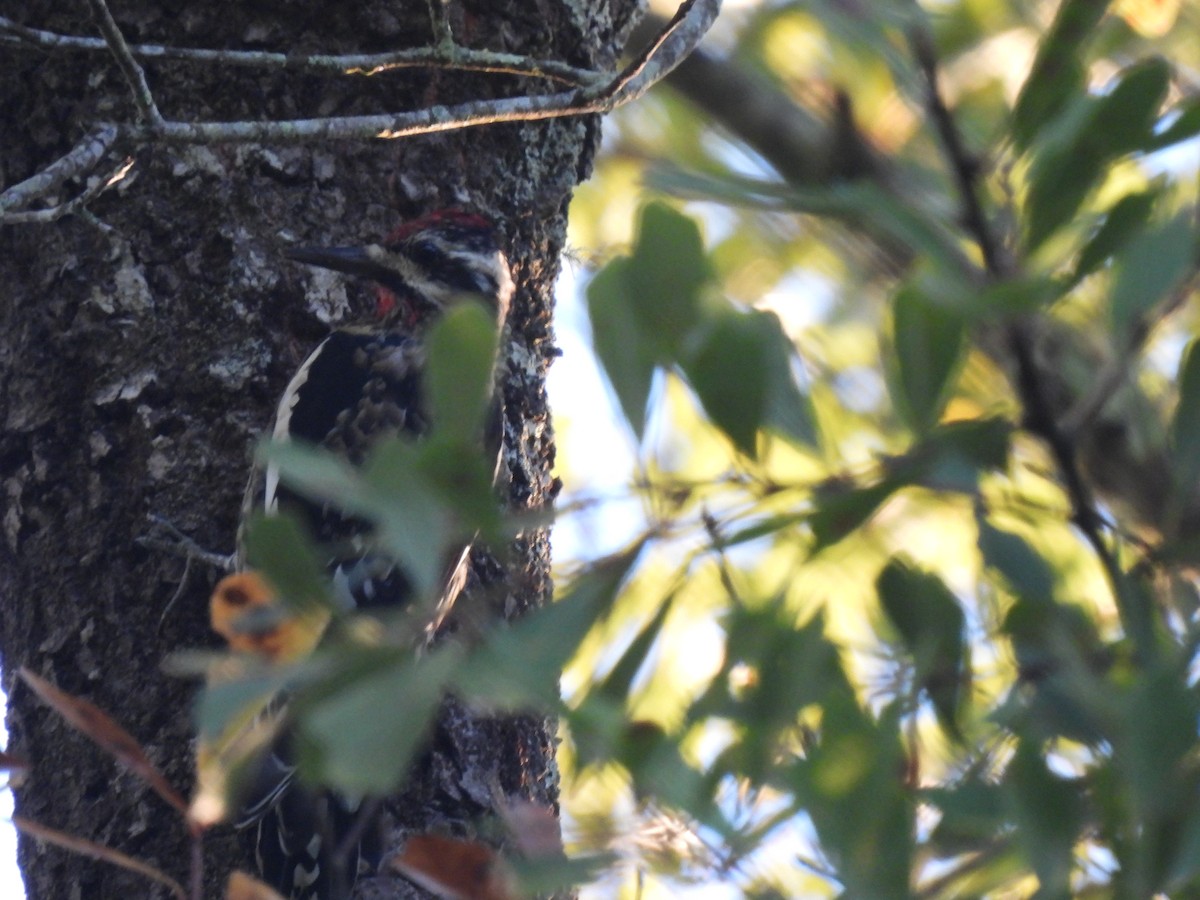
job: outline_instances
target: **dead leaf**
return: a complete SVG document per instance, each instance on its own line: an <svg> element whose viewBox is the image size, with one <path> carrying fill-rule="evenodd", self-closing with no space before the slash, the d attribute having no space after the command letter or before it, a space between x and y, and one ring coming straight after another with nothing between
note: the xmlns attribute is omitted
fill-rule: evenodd
<svg viewBox="0 0 1200 900"><path fill-rule="evenodd" d="M230 875L226 884L225 900L286 900L279 893L264 883L243 872L235 870Z"/></svg>
<svg viewBox="0 0 1200 900"><path fill-rule="evenodd" d="M432 835L419 835L409 839L401 853L390 861L391 867L444 900L516 900L511 879L501 859L494 849L480 842L454 839Z"/></svg>
<svg viewBox="0 0 1200 900"><path fill-rule="evenodd" d="M151 762L135 739L104 711L90 702L62 691L27 668L22 666L18 674L31 689L69 724L81 732L147 783L171 806L186 815L187 805L181 796Z"/></svg>
<svg viewBox="0 0 1200 900"><path fill-rule="evenodd" d="M1124 19L1129 26L1144 37L1152 38L1165 36L1174 25L1180 10L1180 0L1118 0L1113 9L1114 13Z"/></svg>

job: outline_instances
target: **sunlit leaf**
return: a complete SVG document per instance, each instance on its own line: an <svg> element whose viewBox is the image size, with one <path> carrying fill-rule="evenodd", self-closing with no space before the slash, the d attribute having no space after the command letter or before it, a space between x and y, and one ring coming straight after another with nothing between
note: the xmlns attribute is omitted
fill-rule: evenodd
<svg viewBox="0 0 1200 900"><path fill-rule="evenodd" d="M1116 275L1110 297L1110 307L1115 329L1118 334L1126 332L1154 309L1194 266L1197 254L1196 233L1188 215L1180 215L1166 222L1152 226L1135 236L1119 254Z"/></svg>
<svg viewBox="0 0 1200 900"><path fill-rule="evenodd" d="M958 369L962 355L964 332L961 318L931 303L914 288L908 285L898 292L893 303L893 319L892 326L896 373L892 381L897 391L895 398L897 408L903 415L909 427L919 434L927 431L937 420L948 398L952 377Z"/></svg>
<svg viewBox="0 0 1200 900"><path fill-rule="evenodd" d="M1125 195L1108 211L1101 226L1082 250L1077 262L1073 280L1078 281L1100 268L1108 258L1127 244L1145 225L1162 194L1160 189L1155 188Z"/></svg>
<svg viewBox="0 0 1200 900"><path fill-rule="evenodd" d="M668 597L660 605L658 610L648 623L641 628L609 672L597 685L595 689L616 701L628 700L636 678L645 665L653 647L658 640L673 606L672 598Z"/></svg>
<svg viewBox="0 0 1200 900"><path fill-rule="evenodd" d="M894 559L883 570L876 583L881 606L899 633L914 662L917 683L928 695L944 729L957 739L962 739L957 717L969 693L970 679L969 649L965 641L965 616L956 598L937 575L917 569L903 561Z"/></svg>
<svg viewBox="0 0 1200 900"><path fill-rule="evenodd" d="M1189 140L1200 133L1200 100L1193 98L1187 98L1165 115L1162 121L1168 123L1157 132L1147 146L1147 150L1158 150Z"/></svg>
<svg viewBox="0 0 1200 900"><path fill-rule="evenodd" d="M766 355L774 341L766 314L728 311L709 322L699 343L685 363L684 369L709 418L731 439L737 449L751 457L755 457L757 433L764 422L769 392Z"/></svg>
<svg viewBox="0 0 1200 900"><path fill-rule="evenodd" d="M906 897L913 850L912 803L900 779L906 762L895 715L888 712L878 723L860 708L852 694L838 691L823 703L822 737L805 762L796 766L796 787L816 828L823 849L831 859L848 895L860 897Z"/></svg>
<svg viewBox="0 0 1200 900"><path fill-rule="evenodd" d="M1079 98L1057 126L1050 142L1039 153L1031 169L1027 208L1028 218L1027 241L1030 248L1038 247L1047 237L1072 218L1110 161L1124 154L1145 149L1150 139L1152 125L1168 87L1170 75L1168 64L1158 58L1152 58L1126 68L1109 93L1100 96Z"/></svg>
<svg viewBox="0 0 1200 900"><path fill-rule="evenodd" d="M1059 6L1054 22L1042 41L1030 73L1023 86L1014 111L1013 133L1021 150L1028 147L1044 125L1060 113L1072 97L1082 93L1085 85L1085 50L1109 4L1103 0L1065 0Z"/></svg>
<svg viewBox="0 0 1200 900"><path fill-rule="evenodd" d="M633 297L632 311L643 331L643 337L659 346L660 359L666 361L675 357L682 342L696 323L700 308L701 291L714 278L698 227L693 219L662 203L649 203L643 209L639 219L632 257L624 273Z"/></svg>

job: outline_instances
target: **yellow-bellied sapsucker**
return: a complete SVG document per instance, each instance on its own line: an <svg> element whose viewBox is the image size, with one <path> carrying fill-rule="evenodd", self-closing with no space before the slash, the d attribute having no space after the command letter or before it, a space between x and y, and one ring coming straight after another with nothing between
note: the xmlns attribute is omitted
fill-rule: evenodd
<svg viewBox="0 0 1200 900"><path fill-rule="evenodd" d="M481 216L448 209L399 226L380 243L357 247L296 247L287 254L294 260L371 279L377 288L377 314L371 323L334 330L303 362L287 386L278 405L273 434L275 441L302 440L339 454L355 465L362 463L377 440L398 435L420 436L429 426L422 404L423 334L428 325L453 303L482 296L503 326L513 292L513 279L494 226ZM262 879L291 898L323 898L329 896L334 851L355 819L354 806L331 792L311 790L297 783L285 733L261 764L253 792L245 801L236 825L250 835ZM256 479L259 488L248 492L269 513L284 510L300 518L320 545L339 549L328 564L338 594L360 607L399 606L414 600L411 580L393 563L363 548L369 525L323 503L307 499L280 483L277 471L270 465ZM469 546L449 562L434 619L443 616L465 584L469 563ZM359 848L351 848L348 858L338 860L337 882L352 884L358 868Z"/></svg>

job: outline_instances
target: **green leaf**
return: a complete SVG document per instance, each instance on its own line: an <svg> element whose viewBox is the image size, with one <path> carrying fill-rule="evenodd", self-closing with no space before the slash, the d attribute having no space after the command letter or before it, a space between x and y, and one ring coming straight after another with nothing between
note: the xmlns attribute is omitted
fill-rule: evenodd
<svg viewBox="0 0 1200 900"><path fill-rule="evenodd" d="M663 630L668 615L673 607L673 596L668 596L661 604L652 619L638 632L607 675L600 682L596 687L597 692L605 695L616 702L628 702L636 677L643 668L650 653Z"/></svg>
<svg viewBox="0 0 1200 900"><path fill-rule="evenodd" d="M687 198L711 200L724 204L775 209L782 203L788 208L812 215L844 221L882 237L885 243L897 244L931 260L938 271L956 276L964 285L963 276L972 274L973 266L960 250L955 238L939 220L911 204L898 200L893 193L870 182L839 182L827 187L800 187L723 173L718 176L684 170L674 165L659 163L653 167L647 181L657 189Z"/></svg>
<svg viewBox="0 0 1200 900"><path fill-rule="evenodd" d="M992 839L1006 827L1001 786L975 777L969 777L948 787L936 787L922 792L922 798L933 804L942 814L930 838L931 845L940 853L949 856L975 849L982 843Z"/></svg>
<svg viewBox="0 0 1200 900"><path fill-rule="evenodd" d="M914 662L917 683L928 695L942 727L954 738L962 739L958 721L961 708L969 694L970 667L968 647L964 639L965 616L956 598L937 575L919 570L902 560L892 559L875 582L882 608L899 633Z"/></svg>
<svg viewBox="0 0 1200 900"><path fill-rule="evenodd" d="M424 484L432 490L452 524L450 532L466 541L476 532L481 532L486 540L499 540L506 533L502 511L493 488L495 462L480 453L479 443L445 439L436 433L416 446L415 466Z"/></svg>
<svg viewBox="0 0 1200 900"><path fill-rule="evenodd" d="M1082 822L1082 803L1079 789L1069 782L1052 774L1029 740L1022 740L1006 774L1005 793L1009 808L1016 823L1016 838L1041 882L1038 896L1070 897L1070 877L1074 864L1074 850Z"/></svg>
<svg viewBox="0 0 1200 900"><path fill-rule="evenodd" d="M437 651L417 661L410 658L394 659L358 672L338 688L311 702L298 697L297 727L302 771L308 779L354 795L391 793L405 780L413 754L420 748L449 681L462 661L463 647L444 643Z"/></svg>
<svg viewBox="0 0 1200 900"><path fill-rule="evenodd" d="M1148 228L1134 237L1118 258L1116 274L1110 297L1110 306L1115 331L1119 334L1126 334L1160 303L1193 267L1196 256L1196 237L1189 215L1182 214L1170 220Z"/></svg>
<svg viewBox="0 0 1200 900"><path fill-rule="evenodd" d="M451 547L456 538L462 540L461 530L456 528L447 504L421 469L422 447L404 439L382 440L374 446L362 469L362 488L354 498L347 498L347 508L370 519L376 526L374 537L402 567L415 584L421 597L431 599L440 586Z"/></svg>
<svg viewBox="0 0 1200 900"><path fill-rule="evenodd" d="M335 500L356 495L359 489L358 477L354 468L338 455L303 442L291 440L284 441L264 440L258 447L257 456L260 462L277 469L281 481L310 497L323 500Z"/></svg>
<svg viewBox="0 0 1200 900"><path fill-rule="evenodd" d="M624 552L595 565L575 579L566 593L555 602L527 615L511 626L499 626L454 674L456 690L465 697L503 707L551 710L559 705L558 683L561 671L595 623L607 613L642 549L640 541Z"/></svg>
<svg viewBox="0 0 1200 900"><path fill-rule="evenodd" d="M851 692L837 691L823 703L821 740L795 769L796 790L817 829L822 848L832 860L848 896L902 898L912 896L908 890L913 854L913 805L899 775L907 766L894 710L886 710L878 723L861 710Z"/></svg>
<svg viewBox="0 0 1200 900"><path fill-rule="evenodd" d="M1107 259L1127 244L1130 239L1145 226L1155 205L1162 195L1160 188L1153 188L1146 191L1128 194L1123 197L1109 209L1101 226L1081 251L1072 280L1078 282L1101 267Z"/></svg>
<svg viewBox="0 0 1200 900"><path fill-rule="evenodd" d="M575 893L571 888L597 880L601 877L603 870L615 864L618 858L615 853L593 853L581 856L573 854L569 857L555 854L535 858L505 857L505 865L511 868L518 881L520 890L518 896L571 895Z"/></svg>
<svg viewBox="0 0 1200 900"><path fill-rule="evenodd" d="M1027 209L1027 246L1032 250L1072 218L1110 161L1125 154L1145 149L1149 143L1152 124L1169 85L1170 69L1162 59L1152 58L1126 68L1110 92L1098 97L1080 97L1056 125L1031 167Z"/></svg>
<svg viewBox="0 0 1200 900"><path fill-rule="evenodd" d="M738 740L721 755L722 771L757 781L769 778L776 767L781 744L793 740L798 716L804 707L820 703L836 691L849 690L836 648L825 635L821 616L797 628L794 613L780 599L760 609L733 606L724 624L727 634L726 663L707 694L693 708L693 713L731 719L741 725ZM744 687L734 687L730 680L734 671L754 673Z"/></svg>
<svg viewBox="0 0 1200 900"><path fill-rule="evenodd" d="M493 373L497 350L497 333L494 319L479 303L459 303L436 322L429 332L425 387L428 394L429 410L436 434L448 434L467 442L478 439L482 432L492 390Z"/></svg>
<svg viewBox="0 0 1200 900"><path fill-rule="evenodd" d="M624 415L639 440L643 437L647 416L647 408L657 356L655 345L640 325L635 309L637 299L633 292L628 275L632 262L628 257L612 260L593 277L587 288L588 308L596 354L617 397Z"/></svg>
<svg viewBox="0 0 1200 900"><path fill-rule="evenodd" d="M1123 721L1114 758L1119 766L1138 821L1173 819L1182 812L1193 808L1194 777L1188 773L1196 746L1196 723L1200 714L1200 706L1195 691L1180 679L1178 672L1171 669L1150 672L1132 685L1121 703Z"/></svg>
<svg viewBox="0 0 1200 900"><path fill-rule="evenodd" d="M247 521L244 540L248 565L261 571L279 592L281 602L286 606L301 609L316 606L332 607L324 565L320 563L308 536L297 522L287 515L265 515L257 512Z"/></svg>
<svg viewBox="0 0 1200 900"><path fill-rule="evenodd" d="M701 822L708 818L711 805L712 787L708 779L687 763L681 754L677 739L663 731L661 727L651 722L635 721L626 724L620 735L615 757L630 773L635 795L639 800L654 799L669 807L681 810Z"/></svg>
<svg viewBox="0 0 1200 900"><path fill-rule="evenodd" d="M658 346L658 362L674 362L685 339L697 322L702 290L713 281L713 274L696 221L663 203L652 202L642 209L632 256L625 273L632 300L631 309L645 338Z"/></svg>
<svg viewBox="0 0 1200 900"><path fill-rule="evenodd" d="M708 323L698 344L684 363L684 370L707 415L731 440L737 449L753 458L756 454L757 431L764 423L769 392L766 356L773 337L764 313L740 313L730 310L716 316Z"/></svg>
<svg viewBox="0 0 1200 900"><path fill-rule="evenodd" d="M1160 123L1170 123L1158 129L1146 148L1149 151L1159 150L1190 139L1200 133L1200 99L1191 97L1184 100L1162 117Z"/></svg>
<svg viewBox="0 0 1200 900"><path fill-rule="evenodd" d="M1056 579L1053 569L1023 538L1015 534L995 528L983 516L976 519L979 533L978 542L985 566L998 572L1018 596L1035 601L1050 602L1053 596Z"/></svg>
<svg viewBox="0 0 1200 900"><path fill-rule="evenodd" d="M286 686L295 674L295 668L255 664L251 661L242 660L246 671L239 677L227 680L209 680L196 698L194 716L199 736L206 741L214 741L232 726L246 722L259 713L267 702Z"/></svg>
<svg viewBox="0 0 1200 900"><path fill-rule="evenodd" d="M1064 0L1059 7L1055 20L1040 46L1029 76L1023 86L1015 107L1012 130L1019 149L1027 149L1045 125L1061 113L1069 98L1082 94L1085 86L1084 52L1108 6L1107 0Z"/></svg>
<svg viewBox="0 0 1200 900"><path fill-rule="evenodd" d="M784 332L781 323L773 313L755 311L749 314L761 317L760 325L764 333L762 349L767 391L764 427L794 442L811 447L817 444L816 419L809 396L802 388L796 374L800 364L795 348Z"/></svg>
<svg viewBox="0 0 1200 900"><path fill-rule="evenodd" d="M1014 430L1011 422L1001 417L975 420L948 422L938 426L908 455L925 465L924 484L970 491L977 485L979 470L1000 471L1007 467L1009 444ZM958 482L948 474L960 469L966 469L969 475Z"/></svg>
<svg viewBox="0 0 1200 900"><path fill-rule="evenodd" d="M930 216L913 203L901 201L880 186L868 182L838 183L830 188L795 190L788 198L790 207L806 213L841 218L895 241L928 260L940 275L961 280L965 289L976 269L963 254L954 236L948 232L941 221Z"/></svg>
<svg viewBox="0 0 1200 900"><path fill-rule="evenodd" d="M887 478L877 483L863 486L846 484L836 479L825 482L814 491L814 503L816 507L809 521L816 540L814 552L839 541L866 522L896 491L906 486L910 481L902 478Z"/></svg>
<svg viewBox="0 0 1200 900"><path fill-rule="evenodd" d="M1193 340L1187 347L1180 366L1178 378L1179 398L1170 425L1173 479L1180 505L1187 504L1200 478L1200 341Z"/></svg>
<svg viewBox="0 0 1200 900"><path fill-rule="evenodd" d="M911 285L901 288L894 301L892 329L895 358L895 378L891 380L896 406L910 428L919 435L925 433L937 422L948 398L952 382L961 360L964 341L964 326L960 317L930 302Z"/></svg>

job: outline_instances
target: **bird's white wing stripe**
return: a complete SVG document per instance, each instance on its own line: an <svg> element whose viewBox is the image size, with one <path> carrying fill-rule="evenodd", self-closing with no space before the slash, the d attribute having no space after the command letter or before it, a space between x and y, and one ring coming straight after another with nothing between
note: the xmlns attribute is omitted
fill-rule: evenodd
<svg viewBox="0 0 1200 900"><path fill-rule="evenodd" d="M272 438L277 441L285 441L289 439L290 420L299 398L299 392L308 379L312 365L322 352L330 338L325 338L312 352L297 370L287 386L278 404ZM268 463L265 474L264 506L267 514L277 512L277 491L279 478L278 467L272 463Z"/></svg>

